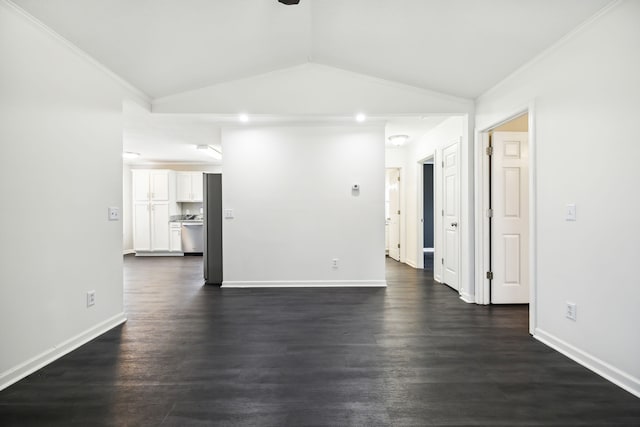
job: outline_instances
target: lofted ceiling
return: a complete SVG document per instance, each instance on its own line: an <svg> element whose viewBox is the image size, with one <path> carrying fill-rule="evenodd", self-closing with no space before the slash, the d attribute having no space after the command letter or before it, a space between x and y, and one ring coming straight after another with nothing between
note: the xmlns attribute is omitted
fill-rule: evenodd
<svg viewBox="0 0 640 427"><path fill-rule="evenodd" d="M601 0L301 0L299 5L287 6L271 0L12 0L20 7L151 97L156 98L309 62L315 62L413 86L467 98L475 98L568 33L611 1Z"/></svg>

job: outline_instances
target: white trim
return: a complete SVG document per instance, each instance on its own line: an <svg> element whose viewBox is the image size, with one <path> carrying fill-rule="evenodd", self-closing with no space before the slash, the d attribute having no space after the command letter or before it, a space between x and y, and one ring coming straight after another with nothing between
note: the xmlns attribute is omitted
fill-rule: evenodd
<svg viewBox="0 0 640 427"><path fill-rule="evenodd" d="M136 253L135 250L131 249L126 249L124 250L123 251L123 255L134 254Z"/></svg>
<svg viewBox="0 0 640 427"><path fill-rule="evenodd" d="M283 288L334 287L386 287L387 283L386 280L346 280L342 281L338 280L314 280L310 281L304 280L299 281L223 281L221 287L224 288Z"/></svg>
<svg viewBox="0 0 640 427"><path fill-rule="evenodd" d="M518 68L498 83L481 94L476 99L476 105L478 100L488 95L497 90L537 63L550 55L591 26L598 20L623 2L623 0L615 0L606 5L593 15L564 36L552 45Z"/></svg>
<svg viewBox="0 0 640 427"><path fill-rule="evenodd" d="M475 299L474 295L469 294L465 292L460 292L460 299L465 302L468 303L475 303Z"/></svg>
<svg viewBox="0 0 640 427"><path fill-rule="evenodd" d="M607 380L617 385L635 396L640 398L640 379L618 369L606 362L577 348L570 344L539 328L535 328L534 338L601 376Z"/></svg>
<svg viewBox="0 0 640 427"><path fill-rule="evenodd" d="M99 336L117 326L123 323L127 320L124 311L75 336L58 344L36 356L0 374L0 391L19 381L29 375Z"/></svg>
<svg viewBox="0 0 640 427"><path fill-rule="evenodd" d="M420 267L418 267L417 263L411 260L406 259L405 264L415 269L420 269Z"/></svg>
<svg viewBox="0 0 640 427"><path fill-rule="evenodd" d="M523 114L528 113L529 175L529 293L529 333L533 334L536 328L537 316L537 250L536 217L537 207L536 190L537 162L536 155L537 151L535 125L535 100L531 100L525 105L513 110L502 119L482 129L476 131L475 146L476 155L485 158L484 151L484 145L487 141L483 135L504 123ZM490 304L489 297L489 281L483 275L490 268L488 255L489 247L489 222L484 213L488 207L488 160L480 164L476 159L475 179L476 203L476 252L475 256L476 274L476 304ZM483 197L477 197L481 191Z"/></svg>
<svg viewBox="0 0 640 427"><path fill-rule="evenodd" d="M75 45L38 19L33 16L10 0L0 0L0 5L3 5L32 24L37 29L46 34L85 61L108 76L131 95L136 101L141 102L150 109L152 100L150 96L145 93L105 66L90 55Z"/></svg>
<svg viewBox="0 0 640 427"><path fill-rule="evenodd" d="M439 275L435 275L434 273L434 281L438 283L443 283L442 280L441 276ZM434 262L435 264L435 261Z"/></svg>

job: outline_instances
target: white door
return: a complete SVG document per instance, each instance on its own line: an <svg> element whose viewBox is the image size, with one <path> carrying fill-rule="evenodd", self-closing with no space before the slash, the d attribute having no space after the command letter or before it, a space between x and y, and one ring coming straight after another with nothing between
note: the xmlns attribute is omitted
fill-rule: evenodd
<svg viewBox="0 0 640 427"><path fill-rule="evenodd" d="M459 167L459 143L454 143L444 149L443 154L443 224L443 282L457 290L459 289L459 215L460 210L459 205L460 198Z"/></svg>
<svg viewBox="0 0 640 427"><path fill-rule="evenodd" d="M150 200L150 193L149 174L147 171L135 170L132 171L133 191L133 198L134 202L141 202Z"/></svg>
<svg viewBox="0 0 640 427"><path fill-rule="evenodd" d="M152 240L152 250L157 251L170 251L169 218L169 207L168 203L151 203L151 218Z"/></svg>
<svg viewBox="0 0 640 427"><path fill-rule="evenodd" d="M493 210L493 216L491 220L491 258L493 277L491 284L491 303L529 303L529 290L528 277L529 273L528 256L529 239L528 226L528 134L524 132L495 132L492 137L493 152L491 159L491 206Z"/></svg>
<svg viewBox="0 0 640 427"><path fill-rule="evenodd" d="M388 234L389 256L396 261L400 261L400 197L399 193L400 175L400 169L387 169L386 177L387 177L386 187L389 204L388 215L386 219L388 226Z"/></svg>
<svg viewBox="0 0 640 427"><path fill-rule="evenodd" d="M134 250L139 251L147 251L151 249L151 231L149 207L149 203L135 203L133 207L133 229L134 233L133 237L134 245Z"/></svg>
<svg viewBox="0 0 640 427"><path fill-rule="evenodd" d="M187 201L191 201L191 180L191 173L177 173L176 176L177 191L176 192L176 201L181 202Z"/></svg>
<svg viewBox="0 0 640 427"><path fill-rule="evenodd" d="M203 173L197 172L192 174L191 180L192 186L192 200L195 202L203 202Z"/></svg>
<svg viewBox="0 0 640 427"><path fill-rule="evenodd" d="M151 200L156 201L169 201L169 173L165 171L150 171L150 182Z"/></svg>

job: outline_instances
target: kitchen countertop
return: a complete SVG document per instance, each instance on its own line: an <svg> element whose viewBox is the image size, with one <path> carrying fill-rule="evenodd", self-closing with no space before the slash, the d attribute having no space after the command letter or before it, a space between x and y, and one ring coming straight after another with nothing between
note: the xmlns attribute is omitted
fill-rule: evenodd
<svg viewBox="0 0 640 427"><path fill-rule="evenodd" d="M184 215L172 215L170 218L169 222L186 223L193 223L197 224L199 223L203 223L203 219L202 215L182 214Z"/></svg>

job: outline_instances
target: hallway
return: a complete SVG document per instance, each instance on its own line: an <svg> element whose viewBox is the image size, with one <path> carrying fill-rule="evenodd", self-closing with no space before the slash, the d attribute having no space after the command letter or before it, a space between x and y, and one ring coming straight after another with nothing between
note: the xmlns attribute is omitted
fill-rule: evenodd
<svg viewBox="0 0 640 427"><path fill-rule="evenodd" d="M127 322L0 393L0 426L94 426L299 425L554 425L640 425L640 400L528 336L527 306L477 306L463 303L451 289L433 282L431 272L414 269L387 259L388 288L262 289L224 289L201 285L201 257L139 258L127 256L124 263Z"/></svg>

